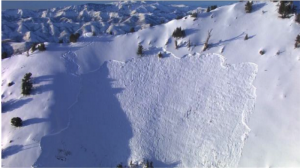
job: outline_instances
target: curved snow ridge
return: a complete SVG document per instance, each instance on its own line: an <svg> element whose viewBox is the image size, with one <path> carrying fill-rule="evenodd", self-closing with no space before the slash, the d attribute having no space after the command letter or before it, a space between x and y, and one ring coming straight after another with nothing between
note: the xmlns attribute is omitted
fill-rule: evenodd
<svg viewBox="0 0 300 168"><path fill-rule="evenodd" d="M123 109L132 124L133 133L133 137L130 141L131 156L129 160L138 161L145 159L155 160L159 162L157 166L200 167L233 167L237 166L242 152L246 135L250 131L246 124L249 119L249 115L253 109L256 97L255 92L255 88L252 84L255 78L257 71L257 65L250 63L245 63L234 65L226 64L222 56L215 54L204 54L206 55L191 56L178 59L172 57L165 59L158 59L154 57L148 57L141 59L133 59L124 63L120 63L113 61L108 62L107 66L110 73L109 78L114 79L113 88L125 88L122 92L117 95Z"/></svg>

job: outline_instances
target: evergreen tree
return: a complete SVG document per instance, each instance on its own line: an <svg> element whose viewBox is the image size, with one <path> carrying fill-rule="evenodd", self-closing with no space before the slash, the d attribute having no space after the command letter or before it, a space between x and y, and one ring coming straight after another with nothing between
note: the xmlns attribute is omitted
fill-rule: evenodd
<svg viewBox="0 0 300 168"><path fill-rule="evenodd" d="M32 86L31 77L32 74L31 73L27 73L23 76L25 77L22 79L22 94L25 95L30 95L32 88L33 84Z"/></svg>
<svg viewBox="0 0 300 168"><path fill-rule="evenodd" d="M209 8L208 6L206 11L208 14L211 10L210 6Z"/></svg>
<svg viewBox="0 0 300 168"><path fill-rule="evenodd" d="M3 52L2 55L2 59L8 58L8 56L7 52Z"/></svg>
<svg viewBox="0 0 300 168"><path fill-rule="evenodd" d="M130 31L131 33L135 32L134 27L131 27Z"/></svg>
<svg viewBox="0 0 300 168"><path fill-rule="evenodd" d="M182 27L177 27L173 32L172 36L176 38L180 38L185 36L185 31L180 28Z"/></svg>
<svg viewBox="0 0 300 168"><path fill-rule="evenodd" d="M37 43L33 43L30 48L33 53L36 49L37 51L37 47L35 47L39 44Z"/></svg>
<svg viewBox="0 0 300 168"><path fill-rule="evenodd" d="M212 5L210 9L213 10L217 8L217 5Z"/></svg>
<svg viewBox="0 0 300 168"><path fill-rule="evenodd" d="M118 164L117 167L118 168L123 168L122 164Z"/></svg>
<svg viewBox="0 0 300 168"><path fill-rule="evenodd" d="M137 52L137 56L138 55L142 56L143 54L143 46L139 44Z"/></svg>
<svg viewBox="0 0 300 168"><path fill-rule="evenodd" d="M279 8L278 7L278 12L281 16L281 18L289 18L289 15L295 12L296 11L296 7L294 5L293 7L293 2L291 1L280 1Z"/></svg>
<svg viewBox="0 0 300 168"><path fill-rule="evenodd" d="M160 52L159 51L158 57L161 58L163 57L162 53Z"/></svg>
<svg viewBox="0 0 300 168"><path fill-rule="evenodd" d="M299 13L295 15L295 22L299 23L300 25L300 13Z"/></svg>
<svg viewBox="0 0 300 168"><path fill-rule="evenodd" d="M244 40L248 40L249 38L247 33L244 38Z"/></svg>
<svg viewBox="0 0 300 168"><path fill-rule="evenodd" d="M153 166L153 162L151 161L149 167L151 168L155 168Z"/></svg>
<svg viewBox="0 0 300 168"><path fill-rule="evenodd" d="M191 17L197 18L197 13L195 12L193 13L192 13Z"/></svg>
<svg viewBox="0 0 300 168"><path fill-rule="evenodd" d="M76 34L71 34L69 40L71 42L76 43L78 39L80 36L80 34L78 33L74 33Z"/></svg>
<svg viewBox="0 0 300 168"><path fill-rule="evenodd" d="M251 13L252 9L252 3L253 5L252 1L251 4L248 0L245 6L245 9L246 13Z"/></svg>
<svg viewBox="0 0 300 168"><path fill-rule="evenodd" d="M11 124L16 127L21 127L22 125L22 119L18 117L13 117L11 120Z"/></svg>
<svg viewBox="0 0 300 168"><path fill-rule="evenodd" d="M300 35L297 35L295 42L295 48L300 48Z"/></svg>

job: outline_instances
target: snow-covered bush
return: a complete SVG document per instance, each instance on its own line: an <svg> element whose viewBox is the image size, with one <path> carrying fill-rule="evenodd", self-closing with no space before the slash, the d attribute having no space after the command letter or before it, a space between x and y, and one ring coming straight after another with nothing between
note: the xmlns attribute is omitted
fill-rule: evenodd
<svg viewBox="0 0 300 168"><path fill-rule="evenodd" d="M22 119L18 117L13 117L11 120L11 124L16 127L21 127L22 125Z"/></svg>
<svg viewBox="0 0 300 168"><path fill-rule="evenodd" d="M23 80L22 78L22 94L25 95L30 95L32 88L31 75L33 74L29 73L26 73L24 76Z"/></svg>
<svg viewBox="0 0 300 168"><path fill-rule="evenodd" d="M173 32L172 36L176 38L181 38L185 36L185 31L180 28L182 27L177 27Z"/></svg>
<svg viewBox="0 0 300 168"><path fill-rule="evenodd" d="M253 2L250 2L248 0L245 6L245 9L246 13L251 13L252 9L252 6Z"/></svg>

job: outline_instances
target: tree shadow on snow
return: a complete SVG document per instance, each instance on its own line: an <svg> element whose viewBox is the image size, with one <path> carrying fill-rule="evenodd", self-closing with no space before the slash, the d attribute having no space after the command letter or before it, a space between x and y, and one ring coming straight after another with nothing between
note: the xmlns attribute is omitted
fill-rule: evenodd
<svg viewBox="0 0 300 168"><path fill-rule="evenodd" d="M13 145L11 146L10 146L2 150L2 159L4 159L19 152L23 150L23 146L21 145Z"/></svg>
<svg viewBox="0 0 300 168"><path fill-rule="evenodd" d="M185 35L188 36L198 32L200 30L198 29L191 28L189 29L185 29Z"/></svg>
<svg viewBox="0 0 300 168"><path fill-rule="evenodd" d="M42 82L49 81L53 81L54 76L52 75L44 75L46 76L41 76L35 77L33 78L33 82L34 84L38 84Z"/></svg>
<svg viewBox="0 0 300 168"><path fill-rule="evenodd" d="M42 76L34 77L33 80L33 86L32 93L30 94L35 95L40 94L44 92L53 91L53 83L55 76L53 75L44 75L46 76ZM42 84L40 83L43 83L44 82L49 82L46 84ZM39 86L36 84L40 84Z"/></svg>
<svg viewBox="0 0 300 168"><path fill-rule="evenodd" d="M31 99L33 98L26 98L28 99L23 99L17 100L13 99L6 102L2 102L2 113L5 113L9 111L12 111L19 108L24 105L33 100Z"/></svg>
<svg viewBox="0 0 300 168"><path fill-rule="evenodd" d="M235 40L242 39L244 38L244 34L246 33L241 33L241 34L237 36L223 41L223 40L218 41L220 42L215 43L211 43L209 44L209 48L217 47L233 41Z"/></svg>
<svg viewBox="0 0 300 168"><path fill-rule="evenodd" d="M267 4L265 3L260 3L258 4L254 3L252 7L252 12L255 12L259 10L265 6Z"/></svg>
<svg viewBox="0 0 300 168"><path fill-rule="evenodd" d="M149 47L149 48L143 51L143 57L148 56L154 55L158 55L159 52L163 52L162 48L153 47Z"/></svg>
<svg viewBox="0 0 300 168"><path fill-rule="evenodd" d="M44 122L48 122L49 120L45 118L30 118L32 119L28 119L23 121L23 125L21 126L26 126L40 123Z"/></svg>
<svg viewBox="0 0 300 168"><path fill-rule="evenodd" d="M65 130L55 135L42 138L41 143L42 153L34 165L38 165L41 163L48 167L55 166L73 167L71 166L108 167L114 167L121 162L126 163L130 156L131 152L129 147L130 141L133 135L131 125L116 96L118 94L124 89L112 87L114 80L109 78L109 70L105 62L98 70L81 76L81 86L80 93L77 97L76 103L69 109L70 113L70 124ZM60 156L62 155L57 151L62 148L73 154ZM59 159L54 157L59 155Z"/></svg>

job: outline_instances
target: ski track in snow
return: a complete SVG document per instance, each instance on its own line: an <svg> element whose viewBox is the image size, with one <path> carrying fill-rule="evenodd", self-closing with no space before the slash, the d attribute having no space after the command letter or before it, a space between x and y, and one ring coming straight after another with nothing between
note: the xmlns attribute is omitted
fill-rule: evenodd
<svg viewBox="0 0 300 168"><path fill-rule="evenodd" d="M196 56L174 57L159 59L153 56L142 58L132 59L124 63L119 61L108 61L97 70L84 74L79 75L81 79L81 87L76 101L70 108L70 117L68 126L57 133L43 138L41 143L42 153L34 166L39 167L44 165L51 166L109 166L113 167L120 162L126 163L131 160L136 161L147 159L154 161L155 166L180 167L188 167L195 166L212 167L237 166L247 134L250 130L246 124L255 102L255 89L252 83L257 73L257 65L250 63L231 65L225 64L222 56L214 54L202 55L197 53ZM76 62L76 55L73 51L62 55L71 69L69 73L78 75L79 66ZM86 152L86 156L81 156L82 152ZM98 126L97 122L101 123L101 127ZM166 53L170 53L163 49Z"/></svg>

